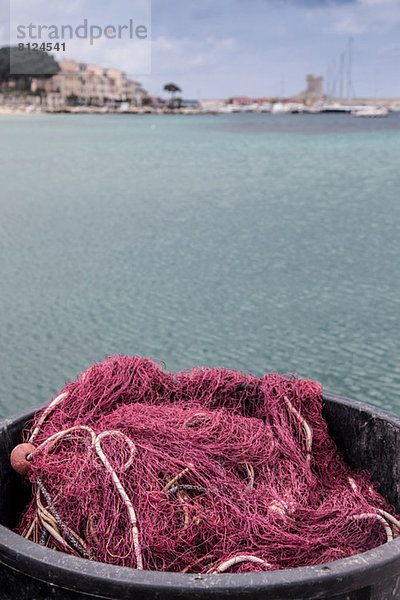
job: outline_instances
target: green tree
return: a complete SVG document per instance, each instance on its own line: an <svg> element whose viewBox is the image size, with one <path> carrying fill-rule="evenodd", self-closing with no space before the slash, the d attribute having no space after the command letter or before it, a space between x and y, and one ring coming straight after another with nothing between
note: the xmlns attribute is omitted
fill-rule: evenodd
<svg viewBox="0 0 400 600"><path fill-rule="evenodd" d="M0 48L0 83L13 81L17 90L22 91L29 91L32 77L37 77L44 79L51 77L58 72L60 68L54 57L43 51L26 49L27 48L20 49L17 47L7 47Z"/></svg>
<svg viewBox="0 0 400 600"><path fill-rule="evenodd" d="M169 105L172 108L176 107L175 106L175 94L182 91L176 84L172 83L169 83L165 84L163 89L168 92L171 93L171 97Z"/></svg>

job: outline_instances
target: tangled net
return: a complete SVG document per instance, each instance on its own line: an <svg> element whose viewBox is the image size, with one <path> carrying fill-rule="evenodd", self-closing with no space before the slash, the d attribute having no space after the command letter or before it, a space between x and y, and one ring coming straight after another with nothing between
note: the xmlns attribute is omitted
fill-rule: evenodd
<svg viewBox="0 0 400 600"><path fill-rule="evenodd" d="M389 505L377 492L368 473L352 473L331 439L321 413L321 384L271 373L261 378L231 370L206 368L175 374L164 372L157 364L145 358L115 356L89 368L63 390L34 420L25 438L36 446L29 457L33 496L16 530L23 536L46 546L97 561L148 570L206 573L260 571L318 564L363 552L392 539L400 534L400 524Z"/></svg>

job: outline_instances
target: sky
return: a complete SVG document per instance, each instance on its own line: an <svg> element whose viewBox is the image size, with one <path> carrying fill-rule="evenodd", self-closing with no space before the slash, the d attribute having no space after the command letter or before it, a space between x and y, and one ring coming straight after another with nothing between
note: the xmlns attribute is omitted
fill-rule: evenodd
<svg viewBox="0 0 400 600"><path fill-rule="evenodd" d="M241 95L256 97L294 95L305 88L305 78L308 73L325 77L325 89L340 91L340 65L343 60L343 90L347 92L351 76L351 95L359 97L377 96L386 97L400 97L400 0L125 0L101 2L97 0L71 0L67 3L56 0L11 0L11 30L14 37L17 24L39 23L80 25L87 18L88 23L100 26L126 24L131 19L135 26L143 23L147 28L147 39L108 39L104 36L90 44L89 40L67 39L65 52L53 52L56 59L67 58L123 69L129 77L140 81L152 95L163 95L163 84L174 81L181 89L185 98L224 98ZM1 46L9 43L7 3L0 0L3 18L0 33ZM351 45L351 69L348 65Z"/></svg>

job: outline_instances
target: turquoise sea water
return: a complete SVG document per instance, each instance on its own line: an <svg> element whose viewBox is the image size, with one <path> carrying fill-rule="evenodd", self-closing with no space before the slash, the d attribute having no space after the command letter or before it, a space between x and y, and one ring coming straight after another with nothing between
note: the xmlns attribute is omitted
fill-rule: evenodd
<svg viewBox="0 0 400 600"><path fill-rule="evenodd" d="M187 116L73 115L0 117L0 146L1 366L0 414L47 402L66 382L92 363L114 353L138 354L165 362L169 371L206 364L248 370L258 375L274 370L319 380L327 390L383 406L400 413L399 257L400 253L400 115L378 120L355 119L345 115L233 115L219 116Z"/></svg>

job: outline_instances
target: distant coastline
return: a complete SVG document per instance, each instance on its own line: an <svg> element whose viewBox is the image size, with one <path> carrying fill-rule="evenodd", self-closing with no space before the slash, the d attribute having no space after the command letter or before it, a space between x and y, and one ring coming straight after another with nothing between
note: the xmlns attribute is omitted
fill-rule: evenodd
<svg viewBox="0 0 400 600"><path fill-rule="evenodd" d="M331 113L377 117L388 116L390 112L400 113L400 103L394 103L362 100L351 103L343 103L337 102L316 104L309 106L304 104L276 102L269 105L238 106L226 104L218 106L204 105L200 102L197 106L193 107L170 108L166 106L156 107L147 105L143 106L121 105L117 107L113 106L70 106L66 105L54 107L36 104L20 104L8 103L0 104L0 116L51 114L108 114L157 115L222 115L240 113L264 114L268 113L277 115L288 114L312 114Z"/></svg>
<svg viewBox="0 0 400 600"><path fill-rule="evenodd" d="M386 117L391 112L400 112L400 98L356 98L353 89L348 84L346 94L342 78L338 91L335 86L325 85L323 76L307 74L304 90L290 97L276 96L249 97L244 95L225 98L184 98L181 87L173 82L165 83L162 89L170 98L150 95L139 82L128 78L126 73L119 68L102 66L65 58L57 62L52 55L27 49L5 47L0 49L0 58L5 66L0 74L0 115L48 114L153 114L157 115L172 114L189 115L247 113L299 114L342 113L363 117ZM12 74L7 66L15 63L18 68ZM36 75L21 75L21 73L36 73Z"/></svg>
<svg viewBox="0 0 400 600"><path fill-rule="evenodd" d="M5 115L9 116L16 115L60 114L135 114L139 115L150 114L185 114L189 115L208 114L215 114L219 111L203 110L199 110L187 108L175 109L159 108L155 108L147 106L139 107L134 107L123 109L107 107L87 107L83 106L75 107L68 106L53 108L30 105L24 106L0 105L0 116Z"/></svg>

